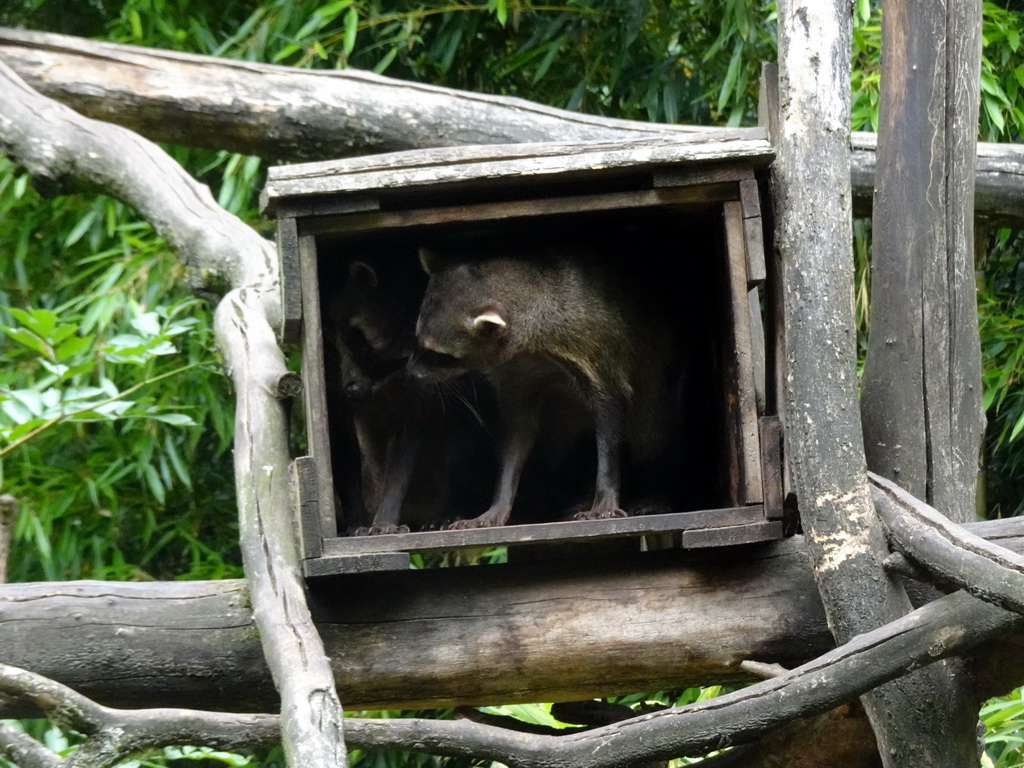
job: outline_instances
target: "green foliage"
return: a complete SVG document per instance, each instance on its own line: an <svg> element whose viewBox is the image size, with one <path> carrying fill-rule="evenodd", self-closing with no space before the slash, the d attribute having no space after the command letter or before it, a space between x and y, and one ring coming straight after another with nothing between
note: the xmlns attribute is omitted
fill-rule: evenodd
<svg viewBox="0 0 1024 768"><path fill-rule="evenodd" d="M0 319L6 343L0 344L0 463L3 490L22 500L10 567L11 579L215 577L238 574L232 489L223 479L230 476L231 405L213 350L208 307L176 285L182 268L146 224L134 220L134 212L108 198L42 200L9 163L0 160L0 242L10 244L0 250Z"/></svg>
<svg viewBox="0 0 1024 768"><path fill-rule="evenodd" d="M1021 47L1021 18L1019 13L1005 9L992 2L984 2L983 44L984 48L981 78L981 138L987 141L1018 141L1024 132L1024 51Z"/></svg>
<svg viewBox="0 0 1024 768"><path fill-rule="evenodd" d="M985 752L981 761L982 768L1021 768L1024 764L1024 689L1020 689L1007 696L991 700L981 709L980 718L986 727L985 744Z"/></svg>
<svg viewBox="0 0 1024 768"><path fill-rule="evenodd" d="M0 159L0 303L5 334L0 341L0 485L23 501L11 566L11 579L219 577L239 574L231 463L232 403L213 351L210 309L179 286L181 267L151 230L123 205L105 198L67 197L43 201L21 173ZM774 4L763 0L567 0L551 5L522 0L448 0L434 4L407 0L275 0L199 3L192 0L11 0L0 7L0 23L92 36L128 43L305 67L357 67L401 78L488 93L505 94L602 115L669 122L739 124L754 120L759 61L775 59ZM985 265L986 283L979 297L984 344L986 403L992 422L989 438L989 492L996 514L1018 514L1024 497L1024 403L1018 238L1000 234L1000 249ZM988 140L1020 139L1024 77L1019 14L985 1L981 135ZM170 147L175 158L213 190L222 206L259 227L253 204L263 169L256 158ZM877 2L857 0L853 44L853 128L870 129L877 125L880 30ZM986 706L987 758L995 766L1020 766L1020 693ZM416 755L356 753L353 766L470 765ZM234 764L242 757L168 750L137 765ZM718 691L691 689L621 699L635 708L688 702ZM860 328L867 324L868 238L862 231L858 244ZM545 718L542 704L514 710L522 718ZM71 747L59 733L40 732L57 750ZM283 764L272 755L261 765ZM45 426L23 444L14 442Z"/></svg>

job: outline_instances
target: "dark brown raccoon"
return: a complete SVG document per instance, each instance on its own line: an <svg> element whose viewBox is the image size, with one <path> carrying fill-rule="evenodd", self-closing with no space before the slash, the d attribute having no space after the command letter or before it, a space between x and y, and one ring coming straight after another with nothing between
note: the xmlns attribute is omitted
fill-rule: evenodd
<svg viewBox="0 0 1024 768"><path fill-rule="evenodd" d="M430 276L415 329L419 348L409 368L421 379L442 378L466 371L484 371L493 382L498 396L501 434L500 477L490 508L478 517L456 523L457 527L499 526L508 522L522 472L550 404L558 402L559 417L572 410L585 412L596 434L597 468L593 503L576 517L585 518L621 517L620 498L622 448L627 445L632 457L641 461L662 451L677 425L681 338L668 306L650 298L646 277L630 270L629 238L556 242L468 242L437 252L421 250L421 262Z"/></svg>
<svg viewBox="0 0 1024 768"><path fill-rule="evenodd" d="M341 388L346 402L359 459L359 472L352 471L352 447L343 452L349 466L336 468L336 473L348 487L342 494L349 510L350 531L357 534L377 534L409 531L409 526L435 527L458 512L449 509L476 502L469 480L453 479L453 462L462 462L470 452L480 472L486 472L487 441L477 408L459 380L436 386L412 378L406 366L413 348L415 321L425 280L411 257L402 262L396 254L386 259L355 261L349 265L344 285L328 302L328 321L336 354Z"/></svg>

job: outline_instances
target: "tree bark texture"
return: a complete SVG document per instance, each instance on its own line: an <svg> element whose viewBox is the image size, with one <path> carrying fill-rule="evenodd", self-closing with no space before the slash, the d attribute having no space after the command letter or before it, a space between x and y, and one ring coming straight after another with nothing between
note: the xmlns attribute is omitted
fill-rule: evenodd
<svg viewBox="0 0 1024 768"><path fill-rule="evenodd" d="M984 417L981 405L981 359L974 272L974 174L978 120L981 49L981 0L948 0L942 3L885 1L879 114L878 165L873 216L871 327L860 399L868 467L961 523L973 520ZM976 714L962 662L950 661L946 697L936 690L936 715L945 708L948 736L936 739L934 758L923 765L968 765L976 753Z"/></svg>
<svg viewBox="0 0 1024 768"><path fill-rule="evenodd" d="M10 543L13 535L14 527L17 517L19 505L17 499L9 494L2 494L0 498L0 585L6 582Z"/></svg>
<svg viewBox="0 0 1024 768"><path fill-rule="evenodd" d="M0 35L0 58L23 72L32 86L91 117L121 123L156 140L199 145L282 160L314 160L423 147L561 140L570 141L688 134L693 128L599 118L547 107L520 99L471 93L392 79L356 70L308 70L87 40L48 33L6 29Z"/></svg>
<svg viewBox="0 0 1024 768"><path fill-rule="evenodd" d="M278 161L327 160L349 155L470 143L507 143L533 141L579 141L678 136L699 128L619 121L558 110L517 100L420 85L354 71L310 71L94 41L57 34L0 28L0 58L38 90L86 115L119 124L155 140L238 152ZM978 144L976 213L1007 226L1024 224L1024 146L1008 144ZM857 215L870 216L874 186L875 134L854 134L852 154L853 190Z"/></svg>
<svg viewBox="0 0 1024 768"><path fill-rule="evenodd" d="M893 0L883 4L883 41L878 160L874 213L871 294L871 327L862 386L861 403L868 467L962 523L975 518L978 466L984 419L981 403L981 366L974 269L973 203L981 48L981 0L951 0L941 3Z"/></svg>
<svg viewBox="0 0 1024 768"><path fill-rule="evenodd" d="M962 589L975 596L1024 616L1024 557L965 531L891 481L871 473L872 494L878 514L886 528L890 543L894 550L907 558L939 583Z"/></svg>
<svg viewBox="0 0 1024 768"><path fill-rule="evenodd" d="M563 699L752 679L739 665L748 659L794 667L827 651L832 645L801 536L771 545L747 548L726 559L719 553L648 553L620 573L582 563L558 566L542 563L332 578L314 582L313 616L324 639L341 698L350 709L411 706L433 707ZM276 711L278 699L260 647L243 581L128 583L92 582L17 584L0 586L0 642L4 662L51 677L106 705L122 707L193 706L230 711ZM1024 680L1024 637L1009 637L982 657L984 697L1004 692ZM974 524L968 529L1017 553L1024 552L1024 520ZM0 698L0 718L27 714ZM517 646L514 666L503 663L513 641Z"/></svg>
<svg viewBox="0 0 1024 768"><path fill-rule="evenodd" d="M346 765L341 731L342 714L321 642L306 608L292 526L280 512L290 507L287 490L287 424L281 399L290 377L270 326L281 316L275 246L217 205L207 187L196 182L160 148L130 130L87 118L33 91L7 66L0 62L0 91L6 96L0 118L0 147L40 180L63 187L70 183L93 185L135 207L197 273L214 271L236 288L223 299L216 314L216 332L238 395L236 414L235 465L243 556L251 583L255 618L283 701L282 736L290 764L313 768Z"/></svg>
<svg viewBox="0 0 1024 768"><path fill-rule="evenodd" d="M902 588L881 567L889 551L874 513L866 479L861 426L857 406L852 285L849 87L851 19L847 2L779 3L779 51L781 110L775 142L778 157L772 171L776 206L776 241L783 263L786 365L785 397L786 446L816 579L831 629L839 643L893 621L908 611L911 605ZM950 739L948 722L976 718L977 706L960 698L943 663L877 689L863 699L886 766L966 765L977 760L976 740ZM935 702L923 710L920 701Z"/></svg>
<svg viewBox="0 0 1024 768"><path fill-rule="evenodd" d="M678 755L699 755L724 746L752 743L795 718L826 712L857 695L916 668L961 652L1022 626L1020 618L959 591L933 602L886 626L864 634L798 668L749 687L714 699L640 716L595 729L558 736L533 735L465 721L457 722L415 719L347 721L353 747L404 748L440 755L471 756L501 760L512 768L568 768L583 765L599 768L639 767ZM5 668L8 682L17 682L18 671ZM184 713L174 722L199 721L197 717ZM39 702L45 709L54 705L49 698ZM231 719L220 715L219 722L226 725ZM266 732L260 727L261 744ZM0 690L14 692L3 684ZM152 720L143 714L142 723Z"/></svg>
<svg viewBox="0 0 1024 768"><path fill-rule="evenodd" d="M294 521L290 518L288 425L284 399L290 376L261 300L266 284L232 291L220 302L215 315L215 331L236 391L234 454L242 556L253 605L253 617L260 631L264 654L281 698L282 740L288 765L294 768L345 768L347 761L343 732L343 715L322 640L307 606Z"/></svg>

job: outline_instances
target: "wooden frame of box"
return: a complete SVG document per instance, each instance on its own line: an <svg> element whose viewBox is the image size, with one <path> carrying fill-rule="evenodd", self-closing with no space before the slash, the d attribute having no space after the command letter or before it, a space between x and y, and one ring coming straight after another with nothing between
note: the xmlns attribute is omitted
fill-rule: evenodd
<svg viewBox="0 0 1024 768"><path fill-rule="evenodd" d="M300 531L306 576L409 567L409 553L493 545L563 545L628 538L648 548L693 548L767 541L783 536L783 475L776 375L781 346L777 280L766 267L759 178L774 155L761 129L708 130L673 138L575 144L532 144L434 149L272 168L262 201L265 213L276 216L282 268L282 342L301 342L308 455L293 462L293 505ZM498 226L558 217L658 215L668 224L697 210L719 223L724 282L722 318L732 319L720 345L722 398L727 494L716 507L619 519L572 521L370 536L339 536L328 435L324 417L330 406L326 395L317 245L324 239L398 231L426 232L438 227Z"/></svg>

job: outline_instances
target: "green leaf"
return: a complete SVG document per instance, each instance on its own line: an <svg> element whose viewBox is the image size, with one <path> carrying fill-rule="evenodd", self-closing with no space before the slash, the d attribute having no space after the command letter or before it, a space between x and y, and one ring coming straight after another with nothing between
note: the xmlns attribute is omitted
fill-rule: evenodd
<svg viewBox="0 0 1024 768"><path fill-rule="evenodd" d="M181 413L150 413L149 417L155 420L177 426L195 426L196 422L188 415Z"/></svg>
<svg viewBox="0 0 1024 768"><path fill-rule="evenodd" d="M163 505L166 499L165 490L158 473L155 467L151 464L146 464L143 471L147 486L159 504Z"/></svg>
<svg viewBox="0 0 1024 768"><path fill-rule="evenodd" d="M1024 414L1023 412L1016 421L1008 439L1011 443L1016 438L1024 427Z"/></svg>
<svg viewBox="0 0 1024 768"><path fill-rule="evenodd" d="M91 346L95 336L89 335L87 336L72 336L59 344L54 352L55 356L58 361L64 361L71 357L76 356Z"/></svg>
<svg viewBox="0 0 1024 768"><path fill-rule="evenodd" d="M987 114L990 120L997 130L1002 132L1006 126L998 104L992 99L983 96L982 100Z"/></svg>
<svg viewBox="0 0 1024 768"><path fill-rule="evenodd" d="M11 429L7 436L9 442L14 442L41 426L47 423L50 419L36 418L24 422Z"/></svg>
<svg viewBox="0 0 1024 768"><path fill-rule="evenodd" d="M98 213L96 209L92 209L83 215L65 239L64 246L67 247L74 245L88 231L95 221Z"/></svg>
<svg viewBox="0 0 1024 768"><path fill-rule="evenodd" d="M3 402L4 409L12 419L18 422L27 420L18 416L22 413L28 413L30 418L41 416L45 413L46 405L42 395L33 389L11 390L7 394L9 399ZM7 411L7 404L16 404L25 410L17 410Z"/></svg>
<svg viewBox="0 0 1024 768"><path fill-rule="evenodd" d="M49 339L58 325L58 316L53 312L46 309L36 309L24 310L14 307L8 307L7 310L21 325L35 333L44 339Z"/></svg>
<svg viewBox="0 0 1024 768"><path fill-rule="evenodd" d="M355 7L350 7L346 13L344 23L344 38L343 49L347 57L350 56L355 48L358 29L359 16Z"/></svg>
<svg viewBox="0 0 1024 768"><path fill-rule="evenodd" d="M159 335L161 331L160 318L156 312L148 312L139 315L131 320L131 326L146 336L155 336Z"/></svg>
<svg viewBox="0 0 1024 768"><path fill-rule="evenodd" d="M52 358L52 351L46 343L36 334L24 328L16 328L5 326L2 329L7 336L22 345L30 349L45 358Z"/></svg>
<svg viewBox="0 0 1024 768"><path fill-rule="evenodd" d="M129 21L132 37L136 40L141 42L144 38L144 34L140 15L137 9L132 9L129 13Z"/></svg>

